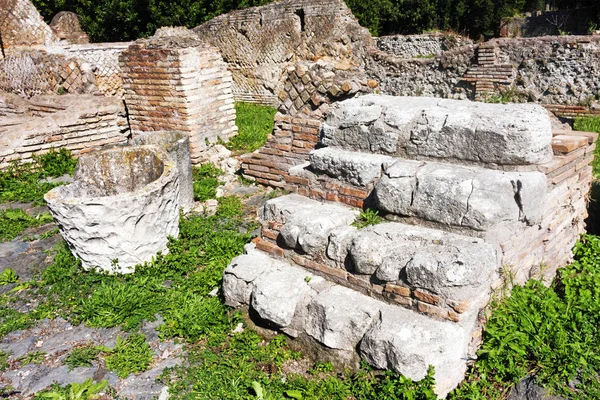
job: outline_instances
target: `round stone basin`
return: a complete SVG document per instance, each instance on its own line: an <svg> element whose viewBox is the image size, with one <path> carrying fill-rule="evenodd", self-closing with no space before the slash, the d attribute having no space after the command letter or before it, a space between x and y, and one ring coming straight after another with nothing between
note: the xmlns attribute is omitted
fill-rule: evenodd
<svg viewBox="0 0 600 400"><path fill-rule="evenodd" d="M75 255L82 260L83 267L87 269L97 268L112 273L133 273L134 266L152 260L157 251L167 251L168 236L177 237L179 232L178 222L179 216L179 183L174 162L163 150L151 145L115 148L79 157L73 183L55 188L45 195L50 211L58 224L62 235Z"/></svg>

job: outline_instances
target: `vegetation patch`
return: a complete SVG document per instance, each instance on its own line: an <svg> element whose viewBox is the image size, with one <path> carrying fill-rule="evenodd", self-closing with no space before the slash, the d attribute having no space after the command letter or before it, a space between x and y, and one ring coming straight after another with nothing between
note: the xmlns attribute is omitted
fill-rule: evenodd
<svg viewBox="0 0 600 400"><path fill-rule="evenodd" d="M209 163L207 163L193 169L193 186L194 200L199 201L204 201L216 198L216 188L220 185L219 178L223 173L220 169Z"/></svg>
<svg viewBox="0 0 600 400"><path fill-rule="evenodd" d="M600 117L580 117L575 119L573 126L575 130L600 133ZM592 163L594 177L599 180L600 176L600 146L597 146L595 150L595 157Z"/></svg>
<svg viewBox="0 0 600 400"><path fill-rule="evenodd" d="M0 171L0 202L32 202L38 205L44 205L43 195L47 192L62 183L51 183L44 180L47 178L52 178L59 177L66 174L72 175L76 166L77 160L73 159L69 151L61 148L58 152L53 150L41 156L34 156L33 163L23 164L12 164L6 171Z"/></svg>
<svg viewBox="0 0 600 400"><path fill-rule="evenodd" d="M8 208L0 212L0 242L5 241L9 241L15 238L25 230L25 229L43 225L54 221L49 213L43 213L35 217L33 217L26 213L23 209L17 208Z"/></svg>
<svg viewBox="0 0 600 400"><path fill-rule="evenodd" d="M73 383L62 387L58 385L53 385L50 390L44 392L38 393L35 397L36 400L48 399L57 400L92 400L98 398L100 393L107 387L108 383L105 379L95 384L91 378L81 383Z"/></svg>
<svg viewBox="0 0 600 400"><path fill-rule="evenodd" d="M575 262L560 271L553 285L548 288L538 281L532 280L522 287L518 286L513 289L511 297L501 302L492 304L490 317L485 327L482 346L478 354L479 358L466 381L450 398L461 399L502 399L507 390L528 374L535 375L539 383L554 393L568 399L596 399L600 397L600 383L597 378L600 367L600 350L596 344L600 339L600 279L600 237L586 234L574 249Z"/></svg>
<svg viewBox="0 0 600 400"><path fill-rule="evenodd" d="M152 353L150 347L146 342L144 334L133 334L124 339L120 336L117 337L115 349L111 350L109 355L105 358L106 367L110 370L115 371L120 378L125 378L131 374L139 373L148 370L152 360Z"/></svg>
<svg viewBox="0 0 600 400"><path fill-rule="evenodd" d="M274 107L249 103L235 103L236 115L236 124L238 127L238 134L227 143L227 147L231 150L243 153L250 153L262 147L266 142L268 135L272 133L274 125L274 117L277 111Z"/></svg>
<svg viewBox="0 0 600 400"><path fill-rule="evenodd" d="M384 221L380 216L378 210L369 208L361 212L355 221L352 225L353 226L359 229L366 228L364 227L375 225Z"/></svg>

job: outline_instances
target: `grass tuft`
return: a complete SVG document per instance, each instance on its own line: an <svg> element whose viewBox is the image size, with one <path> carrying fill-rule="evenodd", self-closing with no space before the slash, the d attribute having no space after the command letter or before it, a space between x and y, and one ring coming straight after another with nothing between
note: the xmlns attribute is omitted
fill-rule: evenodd
<svg viewBox="0 0 600 400"><path fill-rule="evenodd" d="M252 152L260 148L266 143L267 137L273 130L274 124L274 117L277 111L274 107L249 103L235 103L236 115L236 123L239 133L227 143L227 148L231 150L246 153Z"/></svg>

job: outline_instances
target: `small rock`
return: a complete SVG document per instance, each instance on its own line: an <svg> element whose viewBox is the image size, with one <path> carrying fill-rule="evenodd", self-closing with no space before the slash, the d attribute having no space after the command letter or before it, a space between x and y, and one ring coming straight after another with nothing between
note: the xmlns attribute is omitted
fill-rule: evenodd
<svg viewBox="0 0 600 400"><path fill-rule="evenodd" d="M238 324L235 329L232 330L232 333L235 334L240 334L244 332L244 330L243 323L238 323Z"/></svg>
<svg viewBox="0 0 600 400"><path fill-rule="evenodd" d="M218 201L214 199L211 199L204 202L204 214L210 216L215 215L217 211L218 205Z"/></svg>

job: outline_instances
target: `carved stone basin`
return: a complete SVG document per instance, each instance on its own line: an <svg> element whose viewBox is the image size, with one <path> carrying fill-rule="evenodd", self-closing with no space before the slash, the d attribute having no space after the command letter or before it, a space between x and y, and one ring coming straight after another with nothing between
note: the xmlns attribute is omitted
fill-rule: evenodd
<svg viewBox="0 0 600 400"><path fill-rule="evenodd" d="M112 273L132 273L135 265L150 261L157 251L167 251L168 236L177 237L179 230L178 224L179 212L179 182L175 163L164 150L151 146L117 147L116 148L80 157L72 184L55 188L45 195L50 211L57 222L62 235L75 255L81 259L85 269L97 268Z"/></svg>

